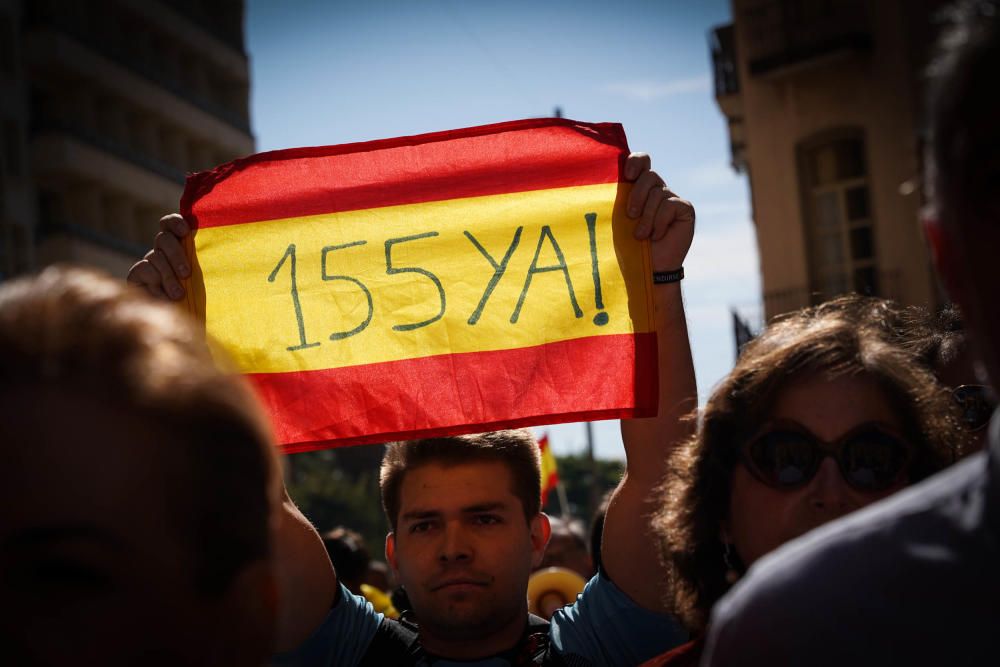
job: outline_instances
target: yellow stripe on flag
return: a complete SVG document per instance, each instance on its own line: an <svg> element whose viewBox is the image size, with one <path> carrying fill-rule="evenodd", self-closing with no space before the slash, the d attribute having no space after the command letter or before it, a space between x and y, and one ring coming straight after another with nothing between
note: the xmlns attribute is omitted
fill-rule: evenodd
<svg viewBox="0 0 1000 667"><path fill-rule="evenodd" d="M648 246L632 240L632 223L614 203L627 197L627 185L611 183L465 198L198 229L194 242L206 293L213 294L201 315L212 324L211 334L231 351L244 372L273 373L353 366L444 354L514 349L592 336L652 331L646 285L649 273ZM627 285L639 286L631 296Z"/></svg>

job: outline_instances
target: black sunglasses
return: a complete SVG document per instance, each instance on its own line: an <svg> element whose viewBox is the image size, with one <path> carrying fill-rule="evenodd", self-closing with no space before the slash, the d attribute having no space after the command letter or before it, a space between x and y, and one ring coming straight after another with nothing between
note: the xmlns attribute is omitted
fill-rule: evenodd
<svg viewBox="0 0 1000 667"><path fill-rule="evenodd" d="M864 492L880 492L900 483L911 461L911 447L900 437L877 424L865 424L851 431L833 443L821 441L810 432L797 425L780 424L775 426L752 439L741 450L743 463L755 478L769 486L781 489L793 489L809 483L816 475L824 458L829 455L835 460L845 481L854 489Z"/></svg>
<svg viewBox="0 0 1000 667"><path fill-rule="evenodd" d="M961 410L961 420L964 427L970 431L978 431L987 425L996 406L988 387L982 385L969 384L959 386L952 391L952 398Z"/></svg>

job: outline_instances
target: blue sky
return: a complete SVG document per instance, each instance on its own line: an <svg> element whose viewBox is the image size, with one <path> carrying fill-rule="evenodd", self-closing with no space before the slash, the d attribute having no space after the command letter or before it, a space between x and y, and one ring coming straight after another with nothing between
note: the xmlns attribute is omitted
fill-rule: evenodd
<svg viewBox="0 0 1000 667"><path fill-rule="evenodd" d="M695 241L685 266L684 293L701 398L731 367L735 356L729 308L756 310L759 303L759 269L746 180L730 170L726 125L713 100L708 31L731 19L727 0L678 0L606 2L575 1L379 0L344 2L249 0L247 7L247 44L252 76L251 115L258 150L360 141L549 115L557 105L569 119L622 122L632 149L651 153L655 167L678 194L694 202L699 215ZM556 454L582 451L586 439L582 424L537 429L549 432ZM623 457L617 421L595 423L596 453L603 458Z"/></svg>

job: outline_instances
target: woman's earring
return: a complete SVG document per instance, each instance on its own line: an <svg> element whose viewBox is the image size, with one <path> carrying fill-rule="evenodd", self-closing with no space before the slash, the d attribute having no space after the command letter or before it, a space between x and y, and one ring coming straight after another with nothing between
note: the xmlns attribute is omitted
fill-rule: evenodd
<svg viewBox="0 0 1000 667"><path fill-rule="evenodd" d="M734 562L735 556L732 543L725 542L723 552L723 560L726 567L725 575L725 579L728 584L733 585L739 580L740 576L739 572Z"/></svg>

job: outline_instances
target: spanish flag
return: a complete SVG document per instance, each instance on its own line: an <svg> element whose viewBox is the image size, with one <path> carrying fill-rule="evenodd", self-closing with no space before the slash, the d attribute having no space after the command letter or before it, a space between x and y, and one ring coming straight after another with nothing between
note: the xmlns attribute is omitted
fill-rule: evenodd
<svg viewBox="0 0 1000 667"><path fill-rule="evenodd" d="M188 306L256 385L286 452L560 422L649 416L655 411L657 387L648 244L636 242L623 208L630 186L620 181L628 146L621 125L581 123L564 119L537 119L356 144L283 150L253 155L189 177L180 210L195 230L188 247L194 270L188 285Z"/></svg>
<svg viewBox="0 0 1000 667"><path fill-rule="evenodd" d="M549 440L547 435L541 437L538 441L541 457L541 502L543 507L547 502L548 494L557 487L559 481L557 463L549 445Z"/></svg>

